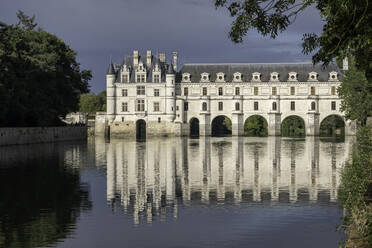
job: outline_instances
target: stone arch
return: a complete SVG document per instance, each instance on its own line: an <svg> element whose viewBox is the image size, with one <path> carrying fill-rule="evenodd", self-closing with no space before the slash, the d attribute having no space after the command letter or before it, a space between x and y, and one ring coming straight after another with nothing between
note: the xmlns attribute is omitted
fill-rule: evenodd
<svg viewBox="0 0 372 248"><path fill-rule="evenodd" d="M136 139L140 141L142 141L146 139L146 121L142 119L140 119L136 121Z"/></svg>
<svg viewBox="0 0 372 248"><path fill-rule="evenodd" d="M232 135L232 123L230 118L224 115L218 115L212 120L211 125L211 131L212 129L211 135L215 137L219 137L230 136Z"/></svg>
<svg viewBox="0 0 372 248"><path fill-rule="evenodd" d="M290 115L283 119L281 123L281 136L290 137L304 137L306 134L306 129L305 122L303 118L297 115Z"/></svg>
<svg viewBox="0 0 372 248"><path fill-rule="evenodd" d="M268 136L268 123L266 119L263 116L259 115L252 115L245 120L244 125L244 136L267 137L265 136Z"/></svg>
<svg viewBox="0 0 372 248"><path fill-rule="evenodd" d="M346 124L343 117L339 115L335 114L331 114L322 119L320 123L319 130L319 135L325 137L341 137L345 136L345 130Z"/></svg>
<svg viewBox="0 0 372 248"><path fill-rule="evenodd" d="M190 119L189 124L189 129L190 127L189 131L190 137L199 137L200 133L199 126L200 123L198 118L194 117Z"/></svg>

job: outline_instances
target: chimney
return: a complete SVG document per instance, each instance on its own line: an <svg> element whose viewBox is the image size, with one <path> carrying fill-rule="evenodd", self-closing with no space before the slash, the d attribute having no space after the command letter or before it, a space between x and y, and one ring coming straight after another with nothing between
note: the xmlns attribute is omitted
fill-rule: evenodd
<svg viewBox="0 0 372 248"><path fill-rule="evenodd" d="M346 56L343 60L342 66L343 64L343 70L346 71L349 69L348 63L348 59Z"/></svg>
<svg viewBox="0 0 372 248"><path fill-rule="evenodd" d="M147 61L146 59L147 62L146 63L148 68L150 68L152 63L152 54L151 50L148 50L147 53Z"/></svg>
<svg viewBox="0 0 372 248"><path fill-rule="evenodd" d="M139 61L139 54L138 50L134 50L133 53L133 66L137 66Z"/></svg>
<svg viewBox="0 0 372 248"><path fill-rule="evenodd" d="M177 71L178 57L178 52L173 52L173 65L174 71L178 72Z"/></svg>
<svg viewBox="0 0 372 248"><path fill-rule="evenodd" d="M166 59L166 54L165 53L160 53L159 56L160 63L161 62L165 63Z"/></svg>

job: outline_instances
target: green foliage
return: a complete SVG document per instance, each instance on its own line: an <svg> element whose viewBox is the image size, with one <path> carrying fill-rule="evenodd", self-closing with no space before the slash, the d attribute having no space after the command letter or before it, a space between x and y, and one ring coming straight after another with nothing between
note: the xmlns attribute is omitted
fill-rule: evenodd
<svg viewBox="0 0 372 248"><path fill-rule="evenodd" d="M61 123L58 117L65 116L67 112L77 111L80 93L88 93L88 82L91 78L91 71L81 70L76 60L76 53L58 37L39 28L35 29L34 17L30 18L26 16L22 11L17 14L19 19L19 23L15 25L0 24L0 126L45 126L58 125Z"/></svg>
<svg viewBox="0 0 372 248"><path fill-rule="evenodd" d="M372 81L368 82L364 72L357 69L352 61L349 66L349 70L345 74L341 84L337 91L339 95L342 100L341 105L341 111L345 112L345 116L347 119L359 121L364 126L366 123L367 117L372 114Z"/></svg>
<svg viewBox="0 0 372 248"><path fill-rule="evenodd" d="M345 124L343 120L340 116L336 115L331 115L327 117L321 122L319 132L320 136L325 137L344 136L345 134Z"/></svg>
<svg viewBox="0 0 372 248"><path fill-rule="evenodd" d="M79 107L79 111L82 112L89 113L90 115L94 114L99 111L106 111L106 91L102 91L102 92L96 95L94 94L82 94L80 97Z"/></svg>
<svg viewBox="0 0 372 248"><path fill-rule="evenodd" d="M212 120L212 136L228 136L232 134L232 125L231 121L228 117L224 116L218 116Z"/></svg>
<svg viewBox="0 0 372 248"><path fill-rule="evenodd" d="M346 223L356 227L359 236L367 242L371 248L372 244L372 216L371 212L372 208L372 143L371 126L367 127L360 127L357 133L357 142L352 156L352 160L346 163L341 174L341 184L338 191L339 199L344 208L346 208L348 214L346 219Z"/></svg>
<svg viewBox="0 0 372 248"><path fill-rule="evenodd" d="M323 30L320 36L313 33L303 35L303 52L307 54L314 52L313 62L323 62L327 64L337 57L345 57L352 54L355 57L358 68L366 72L366 76L370 82L372 78L372 40L372 4L367 0L334 0L330 1L326 0L304 0L302 1L290 0L215 0L215 6L226 8L234 19L229 35L233 42L242 42L244 37L250 29L255 29L264 36L270 35L271 38L276 38L279 32L284 30L295 21L297 16L306 8L313 5L320 11L320 15L324 22Z"/></svg>
<svg viewBox="0 0 372 248"><path fill-rule="evenodd" d="M247 136L264 137L268 136L267 122L266 121L263 117L258 115L255 115L250 117L245 121L244 126L244 135Z"/></svg>
<svg viewBox="0 0 372 248"><path fill-rule="evenodd" d="M285 118L282 123L281 126L281 136L288 137L304 137L305 135L305 124L302 118L301 118L297 116L290 116L286 118Z"/></svg>

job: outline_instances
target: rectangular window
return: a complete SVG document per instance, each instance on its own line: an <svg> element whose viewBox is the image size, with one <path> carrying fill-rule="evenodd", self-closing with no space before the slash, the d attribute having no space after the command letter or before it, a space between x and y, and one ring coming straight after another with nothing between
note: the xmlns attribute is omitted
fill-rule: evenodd
<svg viewBox="0 0 372 248"><path fill-rule="evenodd" d="M202 90L202 95L205 96L207 95L207 87L203 87Z"/></svg>
<svg viewBox="0 0 372 248"><path fill-rule="evenodd" d="M179 106L177 104L176 108L177 112L179 110Z"/></svg>
<svg viewBox="0 0 372 248"><path fill-rule="evenodd" d="M224 88L220 87L218 89L218 95L221 96L223 95L223 89Z"/></svg>
<svg viewBox="0 0 372 248"><path fill-rule="evenodd" d="M295 87L290 87L290 93L291 95L295 95Z"/></svg>
<svg viewBox="0 0 372 248"><path fill-rule="evenodd" d="M128 90L126 89L122 89L122 96L126 97L127 95L128 97Z"/></svg>
<svg viewBox="0 0 372 248"><path fill-rule="evenodd" d="M127 102L123 102L122 105L122 112L128 112L128 103Z"/></svg>
<svg viewBox="0 0 372 248"><path fill-rule="evenodd" d="M237 87L235 89L235 95L239 96L240 94L240 89L241 88Z"/></svg>
<svg viewBox="0 0 372 248"><path fill-rule="evenodd" d="M254 87L254 95L258 95L258 87Z"/></svg>
<svg viewBox="0 0 372 248"><path fill-rule="evenodd" d="M184 96L188 96L188 88L186 86L184 89Z"/></svg>
<svg viewBox="0 0 372 248"><path fill-rule="evenodd" d="M145 111L145 106L144 101L143 99L139 99L138 101L137 99L137 104L136 108L137 107L136 111L143 112L141 111Z"/></svg>
<svg viewBox="0 0 372 248"><path fill-rule="evenodd" d="M277 95L277 88L276 87L272 87L272 95Z"/></svg>
<svg viewBox="0 0 372 248"><path fill-rule="evenodd" d="M293 112L295 109L295 102L293 101L292 100L290 104L290 108Z"/></svg>
<svg viewBox="0 0 372 248"><path fill-rule="evenodd" d="M161 118L159 116L158 118L158 123L162 122L161 121Z"/></svg>
<svg viewBox="0 0 372 248"><path fill-rule="evenodd" d="M184 102L184 111L188 111L188 102Z"/></svg>
<svg viewBox="0 0 372 248"><path fill-rule="evenodd" d="M154 96L159 96L159 89L154 89Z"/></svg>
<svg viewBox="0 0 372 248"><path fill-rule="evenodd" d="M145 95L145 86L137 86L137 95Z"/></svg>
<svg viewBox="0 0 372 248"><path fill-rule="evenodd" d="M160 75L154 75L154 83L159 83L160 81Z"/></svg>
<svg viewBox="0 0 372 248"><path fill-rule="evenodd" d="M336 103L337 102L333 101L331 103L331 110L336 110Z"/></svg>
<svg viewBox="0 0 372 248"><path fill-rule="evenodd" d="M333 86L331 88L331 93L332 95L336 95L336 88L337 87Z"/></svg>
<svg viewBox="0 0 372 248"><path fill-rule="evenodd" d="M223 110L223 102L218 102L218 110L221 111Z"/></svg>
<svg viewBox="0 0 372 248"><path fill-rule="evenodd" d="M256 112L259 108L258 102L254 102L254 109Z"/></svg>
<svg viewBox="0 0 372 248"><path fill-rule="evenodd" d="M154 108L154 112L159 112L160 111L159 102L154 102L153 104Z"/></svg>
<svg viewBox="0 0 372 248"><path fill-rule="evenodd" d="M315 87L311 87L311 95L315 95Z"/></svg>
<svg viewBox="0 0 372 248"><path fill-rule="evenodd" d="M122 83L127 83L128 81L128 75L122 75Z"/></svg>
<svg viewBox="0 0 372 248"><path fill-rule="evenodd" d="M241 103L237 102L235 104L235 110L238 111L240 110L240 104Z"/></svg>
<svg viewBox="0 0 372 248"><path fill-rule="evenodd" d="M137 74L137 82L142 83L146 82L145 81L145 75L143 74Z"/></svg>

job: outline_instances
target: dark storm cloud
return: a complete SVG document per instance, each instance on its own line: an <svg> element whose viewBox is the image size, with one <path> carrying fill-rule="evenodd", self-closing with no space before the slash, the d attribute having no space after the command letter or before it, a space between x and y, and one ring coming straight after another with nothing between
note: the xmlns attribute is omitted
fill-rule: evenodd
<svg viewBox="0 0 372 248"><path fill-rule="evenodd" d="M16 12L19 8L29 15L36 14L36 20L41 27L65 40L72 48L78 52L78 59L83 68L92 69L94 77L91 83L93 92L98 92L104 89L105 85L104 77L110 55L112 56L115 62L120 63L125 54L131 54L135 48L144 53L148 48L155 53L165 51L169 56L172 51L178 51L180 55L180 63L203 62L285 62L310 60L310 56L301 55L301 42L302 34L308 32L320 32L322 24L316 9L309 9L297 18L296 23L274 40L259 35L252 30L242 44L233 44L228 38L228 32L232 21L226 10L220 9L216 10L212 0L63 0L2 0L0 4L0 10L1 22L16 23Z"/></svg>

